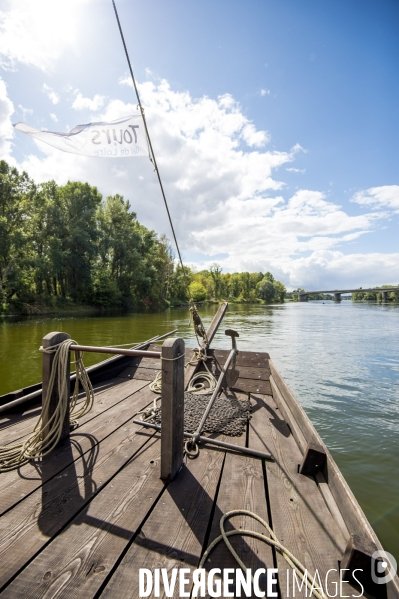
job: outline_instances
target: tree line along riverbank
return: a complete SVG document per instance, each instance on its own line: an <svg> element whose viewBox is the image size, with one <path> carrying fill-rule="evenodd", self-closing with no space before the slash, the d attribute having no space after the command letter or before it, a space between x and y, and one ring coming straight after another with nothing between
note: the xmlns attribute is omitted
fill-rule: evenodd
<svg viewBox="0 0 399 599"><path fill-rule="evenodd" d="M150 307L160 308L188 301L190 295L197 301L228 299L234 302L283 302L286 294L285 286L275 279L271 273L223 273L219 265L215 264L208 270L197 272L190 268L177 266L169 240L148 229L139 222L128 201L118 194L103 198L96 188L86 183L70 181L62 187L51 181L37 185L25 172L21 172L0 160L0 313L24 313L35 314L86 309L130 309ZM189 293L186 285L189 280Z"/></svg>

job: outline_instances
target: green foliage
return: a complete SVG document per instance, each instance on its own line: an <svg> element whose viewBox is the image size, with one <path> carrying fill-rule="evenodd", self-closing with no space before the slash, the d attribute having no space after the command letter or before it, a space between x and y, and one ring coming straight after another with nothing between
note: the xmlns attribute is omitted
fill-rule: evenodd
<svg viewBox="0 0 399 599"><path fill-rule="evenodd" d="M257 296L263 300L268 303L273 302L284 302L285 297L286 293L286 288L281 282L274 280L270 273L266 273L265 277L257 284Z"/></svg>
<svg viewBox="0 0 399 599"><path fill-rule="evenodd" d="M135 213L131 211L129 202L119 195L111 196L104 201L96 188L86 183L69 182L63 187L52 181L36 186L26 173L21 173L0 160L0 303L3 307L37 303L54 305L54 301L94 304L103 307L123 307L143 305L165 305L174 270L173 259L168 240L157 236L138 222Z"/></svg>
<svg viewBox="0 0 399 599"><path fill-rule="evenodd" d="M190 283L189 288L190 294L194 301L196 302L203 301L206 299L207 295L207 291L203 284L199 282L195 281L194 281Z"/></svg>
<svg viewBox="0 0 399 599"><path fill-rule="evenodd" d="M220 265L214 262L208 270L198 272L175 263L169 240L164 236L159 237L138 222L128 200L117 194L103 199L96 188L86 183L69 181L65 186L58 186L53 180L37 186L27 175L10 166L4 161L0 161L0 306L62 305L87 304L103 307L165 306L174 301L187 302L191 294L195 301L212 300L227 300L235 302L283 302L286 294L285 286L275 279L271 273L223 273Z"/></svg>

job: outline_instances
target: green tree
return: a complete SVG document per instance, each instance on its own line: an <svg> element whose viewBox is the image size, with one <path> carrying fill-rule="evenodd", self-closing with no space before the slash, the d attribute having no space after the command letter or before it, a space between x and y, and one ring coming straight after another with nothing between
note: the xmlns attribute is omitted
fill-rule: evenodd
<svg viewBox="0 0 399 599"><path fill-rule="evenodd" d="M194 282L191 282L189 288L190 294L194 301L196 302L203 301L206 299L207 293L206 289L202 283L196 281L192 281Z"/></svg>
<svg viewBox="0 0 399 599"><path fill-rule="evenodd" d="M29 261L31 257L27 251L27 235L25 226L27 202L27 198L35 193L34 185L25 171L20 175L16 168L11 168L3 159L0 163L0 280L1 302L8 302L13 299L23 301L31 299L32 291L32 282L28 273Z"/></svg>
<svg viewBox="0 0 399 599"><path fill-rule="evenodd" d="M274 298L275 289L273 283L270 279L265 277L264 279L257 284L257 296L261 299L267 302L272 302Z"/></svg>

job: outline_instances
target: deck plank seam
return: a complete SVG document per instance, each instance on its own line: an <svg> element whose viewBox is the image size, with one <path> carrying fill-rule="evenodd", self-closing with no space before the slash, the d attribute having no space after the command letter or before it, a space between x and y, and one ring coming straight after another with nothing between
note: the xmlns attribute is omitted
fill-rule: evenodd
<svg viewBox="0 0 399 599"><path fill-rule="evenodd" d="M143 519L140 523L132 537L127 543L118 557L115 561L115 563L94 595L92 599L99 599L121 563L138 536L140 534L143 527L151 515L156 506L166 490L170 482L166 483L165 482L163 487L156 498L153 502L148 511ZM151 438L155 436L155 433Z"/></svg>
<svg viewBox="0 0 399 599"><path fill-rule="evenodd" d="M4 585L0 587L0 594L19 576L21 572L33 562L50 544L54 540L68 528L72 521L76 519L81 512L85 510L88 504L111 483L114 478L143 450L150 440L156 437L157 433L149 434L149 435L135 452L123 463L121 467L116 470L105 483L100 486L90 497L87 501L84 502L76 512L72 514L70 518L60 527L60 529L43 544L38 551L33 554L10 578Z"/></svg>
<svg viewBox="0 0 399 599"><path fill-rule="evenodd" d="M106 435L99 441L82 453L78 455L75 459L70 462L61 469L56 472L43 483L39 485L34 489L29 492L11 506L10 506L0 514L0 518L11 510L43 486L43 484L46 484L58 476L65 470L69 468L72 464L76 462L88 453L99 447L101 443L121 428L127 424L136 416L141 412L140 411L136 412L125 421L110 432ZM141 408L144 409L151 406L153 402L152 401ZM97 415L100 416L106 412L106 410ZM121 401L124 401L131 396L128 396ZM139 390L134 393L139 393L142 389ZM76 431L80 428L78 427L73 431Z"/></svg>
<svg viewBox="0 0 399 599"><path fill-rule="evenodd" d="M204 541L201 550L201 552L197 567L201 560L203 555L207 549L209 545L209 540L212 529L213 522L214 516L216 510L218 497L223 475L226 458L226 452L224 452L223 462L220 470L219 479L216 488L212 507L210 513L206 532L204 537Z"/></svg>
<svg viewBox="0 0 399 599"><path fill-rule="evenodd" d="M270 528L274 531L273 525L273 521L271 507L269 492L269 486L266 467L265 461L266 460L262 459L262 468L264 485L265 497L268 519L269 524ZM273 568L278 569L276 548L273 544L271 548L273 559ZM280 581L277 573L277 585L278 599L282 599L282 595L280 587Z"/></svg>
<svg viewBox="0 0 399 599"><path fill-rule="evenodd" d="M120 403L124 401L135 394L140 392L149 385L149 381L143 381L141 382L146 383L141 388L134 391L130 393L114 404L110 405L102 411L98 413L84 421L84 425L98 417L100 417L108 411ZM4 444L6 446L16 442L32 434L32 431L27 433ZM83 398L82 401L78 402L77 405L83 402ZM78 426L74 430L78 430L80 423ZM139 379L133 379L136 380L141 380ZM138 414L136 413L133 417ZM150 401L148 405L150 405Z"/></svg>
<svg viewBox="0 0 399 599"><path fill-rule="evenodd" d="M37 420L40 415L41 410L42 406L41 402L34 408L30 408L36 412L30 415L27 415L26 418L21 418L20 422L11 422L2 426L2 423L0 421L0 432L7 431L11 428L15 427L19 424L28 425L28 423L32 421ZM94 388L95 395L99 396L103 393L110 390L120 384L122 384L115 380L115 384L109 386L98 391ZM77 406L84 402L85 395L84 391L79 393L78 400L76 404ZM25 433L19 437L5 443L5 445L15 442L30 433Z"/></svg>

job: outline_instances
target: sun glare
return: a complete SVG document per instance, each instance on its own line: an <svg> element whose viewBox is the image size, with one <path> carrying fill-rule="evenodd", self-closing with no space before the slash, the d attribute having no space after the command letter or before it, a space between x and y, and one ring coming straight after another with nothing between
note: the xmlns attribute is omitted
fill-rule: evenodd
<svg viewBox="0 0 399 599"><path fill-rule="evenodd" d="M55 60L66 51L79 53L79 36L83 28L84 19L83 14L87 2L80 0L38 0L34 2L30 0L21 0L15 3L9 2L9 10L0 13L0 22L1 34L0 49L5 57L8 68L14 68L17 62L22 62L33 65L44 70L51 70Z"/></svg>

